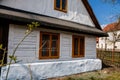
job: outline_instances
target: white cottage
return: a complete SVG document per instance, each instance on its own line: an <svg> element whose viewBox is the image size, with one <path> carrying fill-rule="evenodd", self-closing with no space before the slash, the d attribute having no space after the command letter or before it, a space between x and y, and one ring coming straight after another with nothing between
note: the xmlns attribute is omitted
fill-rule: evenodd
<svg viewBox="0 0 120 80"><path fill-rule="evenodd" d="M33 0L0 0L0 30L2 35L0 36L1 42L5 45L3 46L8 46L8 51L7 56L11 55L15 47L18 43L23 37L26 29L26 24L31 22L34 21L40 22L41 26L40 26L25 39L16 51L15 56L17 56L17 62L16 64L12 64L11 67L8 79L10 80L18 79L23 80L29 80L30 76L29 72L29 68L32 72L33 79L38 80L45 78L49 78L54 77L75 74L88 71L97 70L101 69L101 60L97 59L96 56L96 37L104 36L108 35L102 31L100 26L88 2L88 0ZM2 79L6 78L5 77L7 67L3 67L2 70ZM15 74L18 73L20 74Z"/></svg>
<svg viewBox="0 0 120 80"><path fill-rule="evenodd" d="M99 37L99 42L97 44L97 48L99 49L108 50L112 50L113 49L113 45L116 51L120 51L120 23L119 22L115 22L110 24L109 24L104 27L103 30L103 31L108 33L109 36L107 37ZM113 42L115 42L115 46L114 43Z"/></svg>

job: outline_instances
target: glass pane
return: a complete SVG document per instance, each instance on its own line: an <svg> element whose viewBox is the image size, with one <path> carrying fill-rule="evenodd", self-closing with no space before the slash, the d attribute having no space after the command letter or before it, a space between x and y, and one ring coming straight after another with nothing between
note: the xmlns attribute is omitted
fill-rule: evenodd
<svg viewBox="0 0 120 80"><path fill-rule="evenodd" d="M66 10L66 0L62 0L62 10Z"/></svg>
<svg viewBox="0 0 120 80"><path fill-rule="evenodd" d="M84 55L84 38L81 38L80 41L80 55Z"/></svg>
<svg viewBox="0 0 120 80"><path fill-rule="evenodd" d="M50 36L46 34L43 34L42 37L42 55L43 57L46 56L48 57L49 55L49 46Z"/></svg>
<svg viewBox="0 0 120 80"><path fill-rule="evenodd" d="M59 8L60 10L60 0L56 0L56 8Z"/></svg>
<svg viewBox="0 0 120 80"><path fill-rule="evenodd" d="M78 38L74 38L74 55L78 55Z"/></svg>
<svg viewBox="0 0 120 80"><path fill-rule="evenodd" d="M60 44L58 42L58 36L56 35L52 35L52 43L51 52L51 56L57 56L58 50L58 45L56 44Z"/></svg>

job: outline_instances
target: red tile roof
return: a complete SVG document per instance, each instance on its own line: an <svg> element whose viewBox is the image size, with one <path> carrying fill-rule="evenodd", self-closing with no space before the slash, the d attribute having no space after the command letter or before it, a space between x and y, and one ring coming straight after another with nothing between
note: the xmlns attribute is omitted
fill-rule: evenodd
<svg viewBox="0 0 120 80"><path fill-rule="evenodd" d="M115 22L117 23L113 23L106 25L108 26L105 26L103 30L104 32L108 32L113 31L120 30L120 21L119 23Z"/></svg>

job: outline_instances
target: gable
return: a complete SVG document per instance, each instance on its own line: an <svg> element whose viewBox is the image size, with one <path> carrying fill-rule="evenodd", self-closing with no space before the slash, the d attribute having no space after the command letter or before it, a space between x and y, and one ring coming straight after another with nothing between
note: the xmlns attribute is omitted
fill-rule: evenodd
<svg viewBox="0 0 120 80"><path fill-rule="evenodd" d="M20 10L31 12L44 15L53 17L61 19L70 21L82 24L88 25L92 27L95 27L94 22L90 16L87 10L82 2L82 0L67 0L67 11L66 13L55 10L54 9L54 0L33 0L35 1L31 0L23 0L25 1L21 0L4 0L0 2L0 4L6 6ZM21 5L18 5L19 4Z"/></svg>
<svg viewBox="0 0 120 80"><path fill-rule="evenodd" d="M89 14L96 28L100 29L101 31L102 29L99 23L96 18L96 16L95 16L91 7L88 2L88 0L82 0L82 1L84 5L87 10L87 11Z"/></svg>

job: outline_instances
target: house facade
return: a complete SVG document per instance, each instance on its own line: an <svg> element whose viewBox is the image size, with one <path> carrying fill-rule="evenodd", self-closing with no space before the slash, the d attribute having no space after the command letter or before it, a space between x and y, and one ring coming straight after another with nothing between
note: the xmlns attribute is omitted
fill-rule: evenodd
<svg viewBox="0 0 120 80"><path fill-rule="evenodd" d="M105 50L112 50L114 47L116 51L120 51L120 36L119 38L120 32L120 23L118 22L116 22L114 23L109 24L104 27L103 31L108 33L109 36L107 37L100 37L99 40L97 44L97 48ZM115 47L114 45L113 41L114 43L115 41Z"/></svg>
<svg viewBox="0 0 120 80"><path fill-rule="evenodd" d="M101 61L98 59L96 59L96 37L99 36L107 36L107 34L102 31L93 13L87 0L34 0L36 1L30 0L4 0L0 1L0 19L2 34L7 36L1 37L2 39L6 39L1 41L4 45L5 46L7 46L8 50L7 56L11 55L11 54L16 46L20 40L24 37L26 29L26 24L36 21L40 23L40 26L31 33L22 43L18 48L15 54L16 57L17 55L17 63L12 65L11 71L18 72L16 71L23 71L23 67L21 65L27 66L30 65L33 71L37 76L34 75L35 80L38 77L43 78L47 78L67 75L79 73L88 71L101 69ZM8 74L13 76L9 76L10 79L14 79L18 78L15 73ZM2 69L3 73L2 77L4 80L4 76L6 67ZM23 74L18 74L20 79L20 76L27 75L27 73ZM6 60L9 62L9 59ZM90 66L93 65L94 63L94 66ZM28 79L27 77L24 78Z"/></svg>

